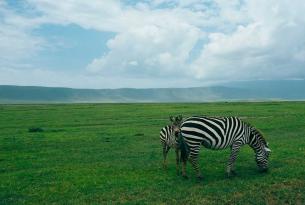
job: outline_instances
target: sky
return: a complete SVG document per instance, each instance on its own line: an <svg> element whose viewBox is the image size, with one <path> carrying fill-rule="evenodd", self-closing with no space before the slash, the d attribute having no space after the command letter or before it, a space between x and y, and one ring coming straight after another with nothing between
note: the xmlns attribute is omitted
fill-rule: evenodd
<svg viewBox="0 0 305 205"><path fill-rule="evenodd" d="M120 88L124 87L139 88L184 87L205 86L234 81L301 79L305 79L305 0L149 0L67 0L63 1L45 0L0 0L0 85L26 85L79 88Z"/></svg>

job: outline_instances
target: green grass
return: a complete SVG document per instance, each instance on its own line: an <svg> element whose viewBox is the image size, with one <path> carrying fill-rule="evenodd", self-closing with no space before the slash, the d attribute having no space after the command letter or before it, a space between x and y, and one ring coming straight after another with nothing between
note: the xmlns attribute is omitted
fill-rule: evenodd
<svg viewBox="0 0 305 205"><path fill-rule="evenodd" d="M267 102L265 103L216 103L194 104L97 104L41 105L0 105L0 204L189 204L305 204L305 102ZM197 182L189 163L187 171L191 179L185 180L175 174L175 155L173 150L169 154L168 170L162 170L162 156L158 130L169 122L168 116L180 114L186 116L197 115L220 116L239 116L258 128L264 133L272 151L270 159L270 172L266 174L258 173L254 159L254 152L247 145L242 148L236 163L237 177L230 179L225 178L225 167L229 154L229 150L213 151L202 148L200 155L200 166L205 179L201 183Z"/></svg>

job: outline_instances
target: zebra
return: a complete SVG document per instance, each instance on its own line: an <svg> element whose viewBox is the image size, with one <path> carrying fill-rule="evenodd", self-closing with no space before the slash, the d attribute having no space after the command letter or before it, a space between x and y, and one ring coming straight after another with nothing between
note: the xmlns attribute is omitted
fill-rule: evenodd
<svg viewBox="0 0 305 205"><path fill-rule="evenodd" d="M177 137L180 130L179 128L182 120L182 116L180 115L177 117L170 116L170 120L172 124L168 125L167 125L161 129L160 134L160 139L163 150L163 167L164 169L167 168L167 155L170 148L174 148L175 149L176 157L176 170L178 175L179 173L179 165L180 161L179 152L178 138Z"/></svg>
<svg viewBox="0 0 305 205"><path fill-rule="evenodd" d="M259 171L264 172L268 171L268 159L271 151L261 132L249 124L236 117L216 117L194 116L188 118L181 123L179 136L182 162L182 175L184 178L188 178L186 174L186 162L188 158L199 179L203 179L198 166L198 156L201 145L209 149L218 150L224 149L230 147L231 149L231 153L227 165L226 172L228 177L236 175L234 166L237 155L242 145L247 144L254 150L256 161Z"/></svg>

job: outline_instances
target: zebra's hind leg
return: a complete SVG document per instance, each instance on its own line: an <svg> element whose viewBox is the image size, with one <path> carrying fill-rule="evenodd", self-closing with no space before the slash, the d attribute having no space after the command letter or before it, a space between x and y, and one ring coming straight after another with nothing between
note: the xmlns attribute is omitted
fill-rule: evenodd
<svg viewBox="0 0 305 205"><path fill-rule="evenodd" d="M241 145L242 144L236 143L238 144L233 144L231 147L231 152L230 157L228 161L226 172L228 177L231 177L236 175L235 168L235 163L237 156L238 153L240 149Z"/></svg>
<svg viewBox="0 0 305 205"><path fill-rule="evenodd" d="M179 153L179 149L177 148L175 148L176 156L176 172L178 176L180 173L180 162Z"/></svg>
<svg viewBox="0 0 305 205"><path fill-rule="evenodd" d="M163 146L163 160L164 158L163 163L163 168L166 169L167 167L167 156L168 152L170 149L170 147L165 144Z"/></svg>
<svg viewBox="0 0 305 205"><path fill-rule="evenodd" d="M202 176L199 168L198 159L198 154L197 152L195 153L190 155L189 161L190 161L192 165L194 170L195 170L197 179L200 180L204 179L203 178L203 176Z"/></svg>
<svg viewBox="0 0 305 205"><path fill-rule="evenodd" d="M184 179L188 179L188 176L186 174L186 160L182 160L182 176Z"/></svg>

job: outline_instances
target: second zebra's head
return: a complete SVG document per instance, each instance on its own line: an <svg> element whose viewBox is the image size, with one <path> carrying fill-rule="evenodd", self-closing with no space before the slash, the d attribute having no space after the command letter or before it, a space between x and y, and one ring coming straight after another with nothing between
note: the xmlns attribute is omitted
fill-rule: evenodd
<svg viewBox="0 0 305 205"><path fill-rule="evenodd" d="M176 133L180 132L180 126L182 122L183 118L182 115L179 115L175 117L174 116L170 116L170 120L172 124L173 128Z"/></svg>
<svg viewBox="0 0 305 205"><path fill-rule="evenodd" d="M255 158L259 171L264 172L266 172L268 169L268 160L271 153L271 149L269 147L269 143L265 141L265 140L262 134L258 130L254 128L251 132L252 144L251 146L254 148L255 152Z"/></svg>

